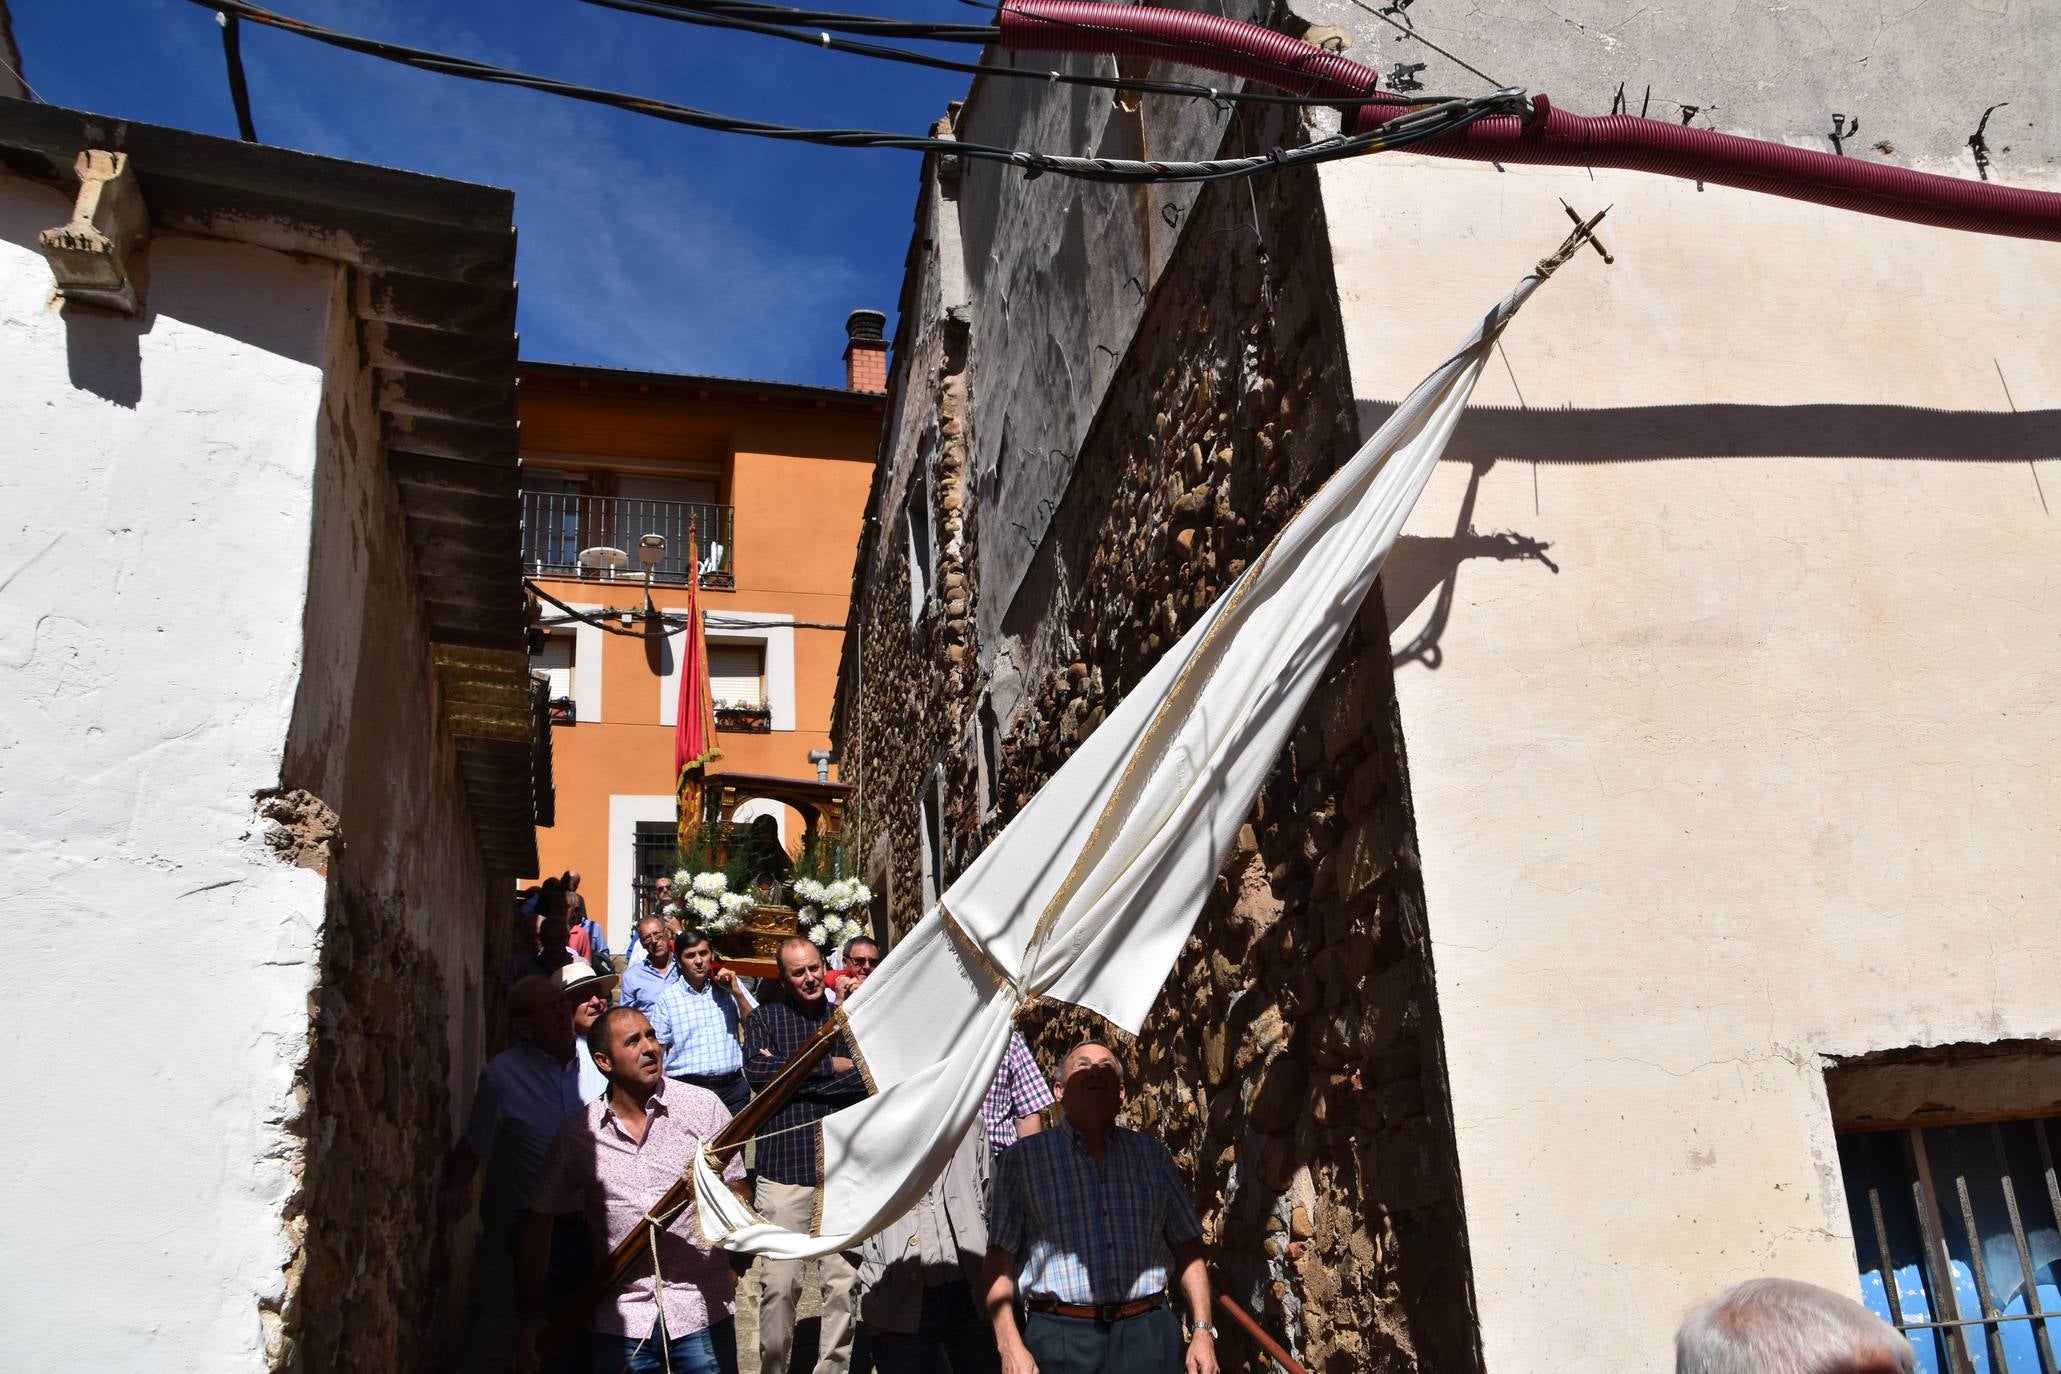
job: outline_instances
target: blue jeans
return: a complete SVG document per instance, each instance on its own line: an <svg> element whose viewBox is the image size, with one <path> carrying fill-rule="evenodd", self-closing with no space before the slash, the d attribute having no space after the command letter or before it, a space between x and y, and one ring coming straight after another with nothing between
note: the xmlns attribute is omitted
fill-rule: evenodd
<svg viewBox="0 0 2061 1374"><path fill-rule="evenodd" d="M664 1374L669 1357L673 1374L738 1374L734 1319L728 1318L704 1330L668 1339L664 1352L659 1343L664 1338L661 1320L639 1350L640 1339L628 1336L592 1334L594 1374L616 1374L626 1370L633 1374Z"/></svg>

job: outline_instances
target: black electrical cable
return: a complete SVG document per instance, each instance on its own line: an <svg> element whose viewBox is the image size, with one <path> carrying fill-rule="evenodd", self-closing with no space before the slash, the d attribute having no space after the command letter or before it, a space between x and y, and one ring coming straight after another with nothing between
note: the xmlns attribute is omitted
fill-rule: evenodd
<svg viewBox="0 0 2061 1374"><path fill-rule="evenodd" d="M233 15L218 13L217 17L222 31L222 41L232 102L242 141L253 143L259 142L254 126L245 71L240 48L240 31L238 19Z"/></svg>
<svg viewBox="0 0 2061 1374"><path fill-rule="evenodd" d="M804 9L757 0L683 0L679 8L728 17L875 36L984 45L1001 37L997 24L949 24L904 20L848 12Z"/></svg>
<svg viewBox="0 0 2061 1374"><path fill-rule="evenodd" d="M674 21L778 37L807 46L971 75L1039 81L1227 102L1308 107L1340 107L1371 103L1404 106L1437 103L1441 96L1409 98L1372 89L1350 98L1306 96L1233 90L1196 83L1039 70L946 58L898 47L834 38L828 32L800 27L826 12L794 10L784 6L727 0L583 0L599 7ZM999 30L990 26L959 26L998 37ZM1307 79L1306 75L1283 68L1284 79ZM1180 50L1174 45L1165 45L1174 54ZM864 16L839 16L854 21ZM971 41L944 37L941 41Z"/></svg>
<svg viewBox="0 0 2061 1374"><path fill-rule="evenodd" d="M471 80L531 89L712 131L837 147L872 148L934 153L1007 163L1034 177L1048 173L1083 180L1127 184L1226 180L1278 168L1307 166L1382 149L1402 147L1457 131L1488 115L1523 107L1522 92L1507 91L1415 109L1366 134L1349 137L1334 136L1290 149L1275 148L1263 155L1193 162L1165 162L1055 155L956 140L862 129L813 129L749 120L497 67L472 60L342 33L268 11L245 0L191 0L202 8L288 31L319 42L420 69Z"/></svg>
<svg viewBox="0 0 2061 1374"><path fill-rule="evenodd" d="M526 577L523 584L526 590L562 612L562 616L541 618L536 624L549 628L571 623L585 624L612 634L642 639L662 638L687 627L687 617L679 612L659 611L652 615L633 607L582 613ZM717 611L703 612L704 626L719 632L771 628L846 631L846 623L783 620L773 622L738 617ZM666 627L663 633L654 636L649 630L628 629L608 622L627 616L640 621L656 621Z"/></svg>

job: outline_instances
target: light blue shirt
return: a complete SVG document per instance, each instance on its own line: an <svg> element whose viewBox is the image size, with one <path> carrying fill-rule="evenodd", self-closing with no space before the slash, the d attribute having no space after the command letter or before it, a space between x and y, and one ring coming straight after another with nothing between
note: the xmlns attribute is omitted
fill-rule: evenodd
<svg viewBox="0 0 2061 1374"><path fill-rule="evenodd" d="M697 992L684 977L663 985L647 1014L659 1041L668 1048L664 1070L669 1077L715 1077L741 1071L743 1061L738 1032L740 1013L735 997L711 979Z"/></svg>
<svg viewBox="0 0 2061 1374"><path fill-rule="evenodd" d="M573 1064L568 1070L575 1078L577 1099L582 1106L597 1100L608 1091L610 1083L597 1065L583 1040L577 1047Z"/></svg>
<svg viewBox="0 0 2061 1374"><path fill-rule="evenodd" d="M645 1011L649 1015L659 993L666 987L680 982L679 966L677 960L669 962L662 974L647 961L633 962L623 974L620 986L621 1005Z"/></svg>

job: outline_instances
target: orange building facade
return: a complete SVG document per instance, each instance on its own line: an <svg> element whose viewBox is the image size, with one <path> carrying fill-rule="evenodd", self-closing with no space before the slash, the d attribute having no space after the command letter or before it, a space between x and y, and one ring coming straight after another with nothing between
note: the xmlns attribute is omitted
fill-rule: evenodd
<svg viewBox="0 0 2061 1374"><path fill-rule="evenodd" d="M722 755L709 772L815 780L828 768L829 727L854 559L872 477L885 400L877 391L528 363L521 368L523 573L551 596L628 634L576 621L549 603L542 606L543 641L532 665L552 682L556 824L537 833L542 873L580 870L590 911L603 922L613 952L627 950L641 889L671 856L675 818L673 748L681 635L645 636L646 561L653 568L648 596L659 611L678 611L686 601L690 546L699 564ZM854 315L846 371L855 388L874 386L886 347L872 311ZM776 800L745 802L734 819L773 814L790 849L801 843L801 816Z"/></svg>

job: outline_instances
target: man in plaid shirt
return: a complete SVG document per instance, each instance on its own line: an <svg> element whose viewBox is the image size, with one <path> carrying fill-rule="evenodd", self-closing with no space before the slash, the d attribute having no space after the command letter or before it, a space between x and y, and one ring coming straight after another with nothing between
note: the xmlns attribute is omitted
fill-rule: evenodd
<svg viewBox="0 0 2061 1374"><path fill-rule="evenodd" d="M1120 1067L1109 1048L1090 1041L1074 1048L1062 1063L1059 1097L1063 1118L1058 1128L1023 1139L1002 1156L990 1213L984 1297L1005 1374L1217 1374L1210 1288L1202 1253L1200 1224L1172 1159L1158 1142L1113 1124L1124 1099ZM1184 1343L1167 1291L1170 1272L1176 1274L1191 1320L1191 1335ZM1020 1288L1030 1315L1020 1333L1013 1304Z"/></svg>
<svg viewBox="0 0 2061 1374"><path fill-rule="evenodd" d="M1041 1113L1055 1101L1044 1076L1020 1034L1012 1030L1003 1061L983 1103L982 1114L988 1145L996 1155L1043 1129Z"/></svg>
<svg viewBox="0 0 2061 1374"><path fill-rule="evenodd" d="M756 1139L756 1210L769 1222L802 1232L811 1229L819 1184L817 1122L838 1108L863 1099L867 1089L840 1034L787 1103L765 1123ZM745 1022L744 1071L755 1091L763 1090L833 1013L825 993L822 954L804 937L790 937L777 951L785 997L764 1002ZM766 1371L787 1371L803 1263L761 1257L760 1368ZM823 1309L816 1374L843 1374L849 1367L855 1325L853 1296L857 1278L856 1256L833 1255L822 1259Z"/></svg>

